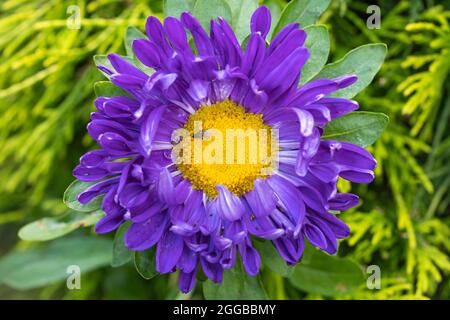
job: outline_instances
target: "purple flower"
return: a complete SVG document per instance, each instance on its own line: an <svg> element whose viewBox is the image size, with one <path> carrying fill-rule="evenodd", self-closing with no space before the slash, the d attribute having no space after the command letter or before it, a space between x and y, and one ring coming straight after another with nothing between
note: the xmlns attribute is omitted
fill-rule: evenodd
<svg viewBox="0 0 450 320"><path fill-rule="evenodd" d="M182 13L180 20L169 16L162 25L155 16L148 18L146 28L148 39L135 40L133 44L134 53L143 64L155 70L150 76L115 54L108 55L113 69L101 67L115 85L125 90L129 96L101 97L96 100L97 111L92 114L88 132L102 148L84 154L73 175L81 181L99 181L78 196L79 202L86 203L98 195L105 194L102 207L106 214L95 226L96 233L112 232L128 219L132 223L125 236L125 244L131 250L145 250L156 245L156 268L161 274L180 270L179 287L184 293L193 289L198 268L214 282L221 282L224 269L234 268L240 254L246 272L253 276L259 272L260 256L251 243L254 237L271 240L287 264L296 264L302 256L305 238L315 246L331 254L336 253L339 239L349 235L349 227L328 211L349 209L359 203L356 195L337 192L336 184L338 177L357 183L370 183L373 179L376 162L366 150L350 143L321 139L324 126L331 121L358 108L357 102L329 96L333 93L351 85L357 80L354 74L333 79L314 80L298 88L302 67L309 57L309 51L304 46L306 34L297 23L286 25L267 47L265 38L270 28L270 13L266 7L260 7L251 18L251 32L246 49L242 50L229 24L221 18L212 21L209 35L189 12ZM210 128L223 133L228 129L267 129L272 133L278 131L277 140L269 136L276 149L266 148L267 156L250 163L253 153L246 151L243 155L244 163L195 163L195 151L182 161L174 152L175 147L206 140ZM182 128L190 135L174 141L173 133ZM187 34L192 36L196 50L191 49ZM195 128L197 121L203 124L202 129ZM203 152L212 145L201 146Z"/></svg>

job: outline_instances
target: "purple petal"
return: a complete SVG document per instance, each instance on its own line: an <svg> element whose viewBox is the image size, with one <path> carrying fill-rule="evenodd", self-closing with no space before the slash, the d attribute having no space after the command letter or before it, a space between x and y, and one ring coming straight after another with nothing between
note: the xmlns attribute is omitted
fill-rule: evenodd
<svg viewBox="0 0 450 320"><path fill-rule="evenodd" d="M175 205L176 203L176 191L171 174L167 168L162 168L158 182L157 189L159 199L164 203L168 204L169 205Z"/></svg>
<svg viewBox="0 0 450 320"><path fill-rule="evenodd" d="M187 12L183 12L181 16L181 20L183 24L191 33L199 53L202 56L214 56L214 50L211 44L211 42L207 34L198 21L193 15Z"/></svg>
<svg viewBox="0 0 450 320"><path fill-rule="evenodd" d="M133 41L132 48L133 46L133 51L138 59L145 65L151 68L156 68L160 67L161 63L161 58L159 55L158 51L154 46L154 44L149 41L145 39L138 39Z"/></svg>
<svg viewBox="0 0 450 320"><path fill-rule="evenodd" d="M178 282L178 286L181 292L186 293L190 292L194 287L195 286L196 278L197 268L191 272L187 273L182 271L180 271Z"/></svg>
<svg viewBox="0 0 450 320"><path fill-rule="evenodd" d="M243 73L249 76L253 75L257 71L259 67L264 61L266 48L264 39L258 34L252 34L249 39L245 54L244 55L242 60L242 64L241 68Z"/></svg>
<svg viewBox="0 0 450 320"><path fill-rule="evenodd" d="M310 55L308 49L301 47L296 49L287 57L276 67L274 67L271 71L264 75L264 79L261 81L260 86L262 88L266 91L270 91L278 88L281 90L286 90L293 82L297 78L300 71L303 66L306 62ZM264 63L268 63L267 61Z"/></svg>
<svg viewBox="0 0 450 320"><path fill-rule="evenodd" d="M170 17L165 18L164 23L164 30L173 47L177 50L186 52L190 51L190 48L187 39L185 31L181 23L178 19L168 16Z"/></svg>
<svg viewBox="0 0 450 320"><path fill-rule="evenodd" d="M342 211L349 209L359 204L359 197L356 195L349 193L339 193L329 200L329 206L331 210L335 210Z"/></svg>
<svg viewBox="0 0 450 320"><path fill-rule="evenodd" d="M117 211L113 213L107 215L97 222L94 228L94 231L99 234L107 233L112 231L118 228L124 221L124 217L125 211L123 210L121 211Z"/></svg>
<svg viewBox="0 0 450 320"><path fill-rule="evenodd" d="M327 241L324 234L322 232L319 228L312 224L307 223L304 227L304 231L305 235L311 243L312 244L317 247L323 250L327 249Z"/></svg>
<svg viewBox="0 0 450 320"><path fill-rule="evenodd" d="M188 273L189 273L195 270L197 266L198 254L190 249L189 248L189 247L185 245L181 256L178 262L178 266L183 272Z"/></svg>
<svg viewBox="0 0 450 320"><path fill-rule="evenodd" d="M139 139L140 145L144 151L144 155L148 157L150 156L152 149L152 145L162 117L164 111L165 111L166 107L162 106L155 109L149 114L147 118L142 125L140 134Z"/></svg>
<svg viewBox="0 0 450 320"><path fill-rule="evenodd" d="M114 178L106 180L105 180L91 186L77 196L78 201L82 204L86 204L96 197L103 194L107 192L118 183L118 178Z"/></svg>
<svg viewBox="0 0 450 320"><path fill-rule="evenodd" d="M210 84L208 81L198 80L193 80L190 84L188 89L187 92L195 101L201 102L203 101L207 98L209 90Z"/></svg>
<svg viewBox="0 0 450 320"><path fill-rule="evenodd" d="M160 21L155 16L151 16L147 19L146 26L146 30L147 34L151 40L155 43L165 57L161 58L168 58L172 56L173 50L169 44L166 39L166 35L164 33L163 27Z"/></svg>
<svg viewBox="0 0 450 320"><path fill-rule="evenodd" d="M242 258L243 265L245 270L249 275L254 276L258 274L260 266L261 261L260 256L258 252L252 245L250 240L249 240L245 243L241 243L239 246L240 253Z"/></svg>
<svg viewBox="0 0 450 320"><path fill-rule="evenodd" d="M161 237L168 221L168 216L167 212L163 212L152 217L144 223L133 223L127 231L125 235L125 245L131 250L140 251L145 250L151 247L160 240Z"/></svg>
<svg viewBox="0 0 450 320"><path fill-rule="evenodd" d="M277 203L277 199L273 192L273 190L268 186L266 182L258 178L254 183L254 189L245 195L245 199L246 199L255 216L260 217L265 216L271 213L275 208Z"/></svg>
<svg viewBox="0 0 450 320"><path fill-rule="evenodd" d="M156 270L161 274L172 272L182 254L183 248L183 238L180 236L168 230L167 230L158 243L156 255Z"/></svg>
<svg viewBox="0 0 450 320"><path fill-rule="evenodd" d="M208 262L205 258L201 258L201 263L202 269L206 277L207 277L216 283L220 283L222 282L223 274L223 267L218 263L212 263Z"/></svg>
<svg viewBox="0 0 450 320"><path fill-rule="evenodd" d="M115 133L111 132L107 132L100 135L98 141L102 148L108 151L110 155L119 156L126 156L133 152L129 145L127 140L122 135Z"/></svg>
<svg viewBox="0 0 450 320"><path fill-rule="evenodd" d="M298 119L300 126L300 134L306 137L312 135L314 126L315 124L314 119L310 112L297 108L292 108L291 110L295 113Z"/></svg>
<svg viewBox="0 0 450 320"><path fill-rule="evenodd" d="M137 68L129 62L123 58L116 54L110 54L109 53L108 58L115 70L119 73L133 76L142 79L146 80L148 77L146 74Z"/></svg>
<svg viewBox="0 0 450 320"><path fill-rule="evenodd" d="M265 38L270 30L271 24L271 14L269 9L265 6L260 6L253 14L251 20L250 27L251 25L251 32L253 33L257 33L257 32L261 33L262 37Z"/></svg>
<svg viewBox="0 0 450 320"><path fill-rule="evenodd" d="M245 208L239 197L232 193L224 186L219 185L216 187L219 192L219 195L216 200L216 207L218 212L224 220L232 221L239 220L245 212Z"/></svg>

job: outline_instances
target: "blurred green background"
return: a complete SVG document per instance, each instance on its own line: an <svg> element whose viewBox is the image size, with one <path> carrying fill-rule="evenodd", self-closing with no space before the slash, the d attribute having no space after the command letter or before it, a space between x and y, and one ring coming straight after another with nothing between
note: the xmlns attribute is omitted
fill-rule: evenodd
<svg viewBox="0 0 450 320"><path fill-rule="evenodd" d="M0 6L0 299L22 298L31 299L163 299L178 298L202 299L202 290L198 286L190 296L179 295L175 275L158 276L146 281L137 273L131 263L117 268L110 267L112 236L94 236L91 228L81 228L62 241L40 243L21 241L16 235L21 226L42 217L60 216L68 211L61 199L65 189L72 180L71 171L83 153L94 146L85 131L94 98L93 82L103 79L93 63L93 55L113 52L124 53L123 40L126 27L131 24L142 30L148 15L162 16L163 5L161 0L132 1L119 0L69 1L45 0L2 0ZM341 181L338 188L343 191L355 191L362 199L361 206L340 215L352 228L352 235L341 243L339 256L351 258L364 272L369 265L379 265L381 272L381 290L368 290L364 282L352 291L338 290L328 293L305 289L266 268L262 269L261 280L268 297L274 299L402 299L415 298L448 299L450 295L450 192L450 95L448 78L450 70L450 1L413 0L383 1L333 0L319 22L328 26L331 39L330 61L335 61L353 48L368 43L385 42L389 49L387 60L372 85L356 97L362 109L389 114L390 123L382 138L369 148L378 161L377 178L373 184L366 186L351 186ZM55 270L70 263L77 256L84 269L81 290L67 290L64 280L55 276ZM368 6L374 4L381 8L381 28L371 30L366 25ZM81 29L68 29L69 5L77 5L81 10ZM261 1L268 5L276 20L286 3L280 0Z"/></svg>

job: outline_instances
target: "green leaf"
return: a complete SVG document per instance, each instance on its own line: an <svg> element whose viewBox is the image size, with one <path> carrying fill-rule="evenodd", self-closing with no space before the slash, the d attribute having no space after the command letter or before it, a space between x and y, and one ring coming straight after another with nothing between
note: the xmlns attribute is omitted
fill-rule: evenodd
<svg viewBox="0 0 450 320"><path fill-rule="evenodd" d="M325 25L315 25L313 26L309 26L304 29L307 33L307 37L305 45L310 51L310 57L305 65L302 70L300 83L303 84L309 81L320 72L328 60L328 56L330 51L330 41L328 31Z"/></svg>
<svg viewBox="0 0 450 320"><path fill-rule="evenodd" d="M231 9L232 19L232 25L238 40L241 44L250 33L250 23L251 17L253 13L258 7L258 0L226 0L226 1Z"/></svg>
<svg viewBox="0 0 450 320"><path fill-rule="evenodd" d="M304 28L315 23L316 21L327 8L329 6L330 0L293 0L287 4L281 15L280 19L273 33L273 37L286 25L290 23L298 22L302 28Z"/></svg>
<svg viewBox="0 0 450 320"><path fill-rule="evenodd" d="M146 38L146 35L136 28L131 26L130 26L126 29L125 38L125 47L127 55L127 56L132 57L134 56L134 53L132 49L132 44L134 40L139 39Z"/></svg>
<svg viewBox="0 0 450 320"><path fill-rule="evenodd" d="M91 212L100 209L102 204L103 196L98 196L93 199L87 204L81 204L77 199L78 195L93 185L98 182L86 182L75 180L68 187L64 193L63 200L66 205L70 208L76 211L87 212Z"/></svg>
<svg viewBox="0 0 450 320"><path fill-rule="evenodd" d="M112 83L108 81L99 81L94 84L94 90L97 97L103 96L107 97L120 96L127 96L127 93L123 90Z"/></svg>
<svg viewBox="0 0 450 320"><path fill-rule="evenodd" d="M288 279L296 288L314 294L318 294L328 296L334 296L342 294L350 293L364 282L364 276L360 266L348 259L331 256L308 245L307 245L301 262L296 266L294 271Z"/></svg>
<svg viewBox="0 0 450 320"><path fill-rule="evenodd" d="M67 273L67 268L72 265L78 266L83 274L107 265L111 262L111 241L97 237L74 237L72 238L64 238L53 241L43 246L32 247L24 251L12 251L0 260L0 283L3 283L15 289L31 289L41 287L59 281L65 280L70 274Z"/></svg>
<svg viewBox="0 0 450 320"><path fill-rule="evenodd" d="M294 267L288 266L284 260L280 256L278 252L272 243L268 241L254 241L254 247L257 249L261 256L261 261L268 267L273 271L281 275L282 276L287 277L291 275L294 270Z"/></svg>
<svg viewBox="0 0 450 320"><path fill-rule="evenodd" d="M281 4L276 1L271 1L264 4L270 9L272 19L271 28L267 36L267 39L272 39L272 36L281 16L282 10Z"/></svg>
<svg viewBox="0 0 450 320"><path fill-rule="evenodd" d="M214 300L263 300L267 298L258 276L252 277L245 273L240 263L238 263L235 267L224 272L222 284L215 284L209 279L203 283L203 291L205 299Z"/></svg>
<svg viewBox="0 0 450 320"><path fill-rule="evenodd" d="M355 96L370 84L380 69L384 61L387 52L387 48L385 44L369 44L358 47L349 52L340 61L326 65L322 70L314 79L327 78L334 78L349 74L356 74L358 77L358 81L353 85L334 94L332 96L347 98L351 98Z"/></svg>
<svg viewBox="0 0 450 320"><path fill-rule="evenodd" d="M164 0L164 16L172 16L178 18L179 18L181 14L185 11L192 11L193 5L194 7L195 0Z"/></svg>
<svg viewBox="0 0 450 320"><path fill-rule="evenodd" d="M215 19L220 16L229 22L233 21L232 20L232 14L229 4L224 0L197 0L194 6L193 10L193 14L200 22L205 29L205 30L209 31L210 27L210 20Z"/></svg>
<svg viewBox="0 0 450 320"><path fill-rule="evenodd" d="M154 245L153 247L145 251L136 251L134 255L134 261L136 269L141 276L145 279L150 279L154 277L158 274L156 270L156 263L155 259L156 253L156 249Z"/></svg>
<svg viewBox="0 0 450 320"><path fill-rule="evenodd" d="M124 240L124 236L130 225L128 222L121 225L118 229L115 234L113 246L113 252L111 264L112 267L119 267L127 263L132 260L133 256L133 251L129 250L125 245Z"/></svg>
<svg viewBox="0 0 450 320"><path fill-rule="evenodd" d="M366 147L374 143L379 137L387 126L389 119L384 113L378 113L361 111L351 113L339 118L335 119L326 126L324 134L321 138L327 139L350 142L358 145L362 147Z"/></svg>
<svg viewBox="0 0 450 320"><path fill-rule="evenodd" d="M31 241L46 241L55 239L63 236L81 227L87 227L92 225L101 219L104 214L102 211L96 211L88 214L74 211L72 211L62 216L53 218L49 217L40 219L24 226L19 230L18 235L22 240Z"/></svg>

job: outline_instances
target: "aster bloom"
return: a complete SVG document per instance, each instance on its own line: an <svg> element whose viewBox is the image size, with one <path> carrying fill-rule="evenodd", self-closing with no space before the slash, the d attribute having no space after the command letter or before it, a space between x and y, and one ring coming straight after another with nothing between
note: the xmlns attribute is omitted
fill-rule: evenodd
<svg viewBox="0 0 450 320"><path fill-rule="evenodd" d="M318 79L298 87L302 69L309 57L309 50L304 46L306 34L296 22L285 26L268 46L265 39L271 26L270 11L265 7L259 7L253 14L246 48L242 49L227 21L219 17L211 22L209 35L189 12L182 13L180 20L168 16L162 25L156 17L149 17L146 26L147 38L133 41L133 51L141 63L155 71L149 75L114 53L107 56L113 68L100 67L113 83L127 92L127 96L99 97L95 102L97 111L93 113L87 130L101 148L84 154L73 174L80 181L97 182L77 196L80 203L86 203L103 194L102 210L107 214L94 226L97 233L111 232L127 221L132 222L123 240L129 249L139 251L156 246L156 270L163 274L179 270L179 289L186 293L193 289L199 266L208 278L217 283L222 281L224 269L234 268L240 256L245 271L252 276L259 272L261 261L259 253L252 244L252 239L259 238L271 241L288 265L297 264L301 258L306 240L316 247L331 254L336 253L339 239L349 235L349 227L329 211L342 211L357 205L358 196L348 193L338 193L336 184L339 177L357 183L370 183L374 178L375 159L364 149L351 143L321 139L326 125L334 119L357 109L358 105L355 101L329 96L334 92L352 85L358 79L353 74L333 79ZM267 158L244 164L180 162L173 150L184 143L194 143L209 128L224 133L228 129L277 130L277 140L268 142ZM181 128L190 133L188 139L174 140L173 133ZM202 130L196 129L195 122L202 122ZM195 44L194 50L189 42L189 33ZM247 160L253 155L248 152L243 156Z"/></svg>

